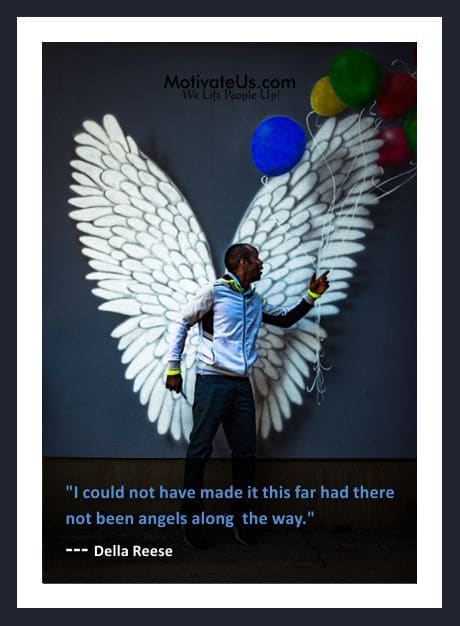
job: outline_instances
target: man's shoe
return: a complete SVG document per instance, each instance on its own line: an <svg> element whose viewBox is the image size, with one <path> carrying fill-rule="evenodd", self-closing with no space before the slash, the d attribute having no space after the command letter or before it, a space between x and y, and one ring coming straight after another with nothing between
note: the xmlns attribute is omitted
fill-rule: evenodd
<svg viewBox="0 0 460 626"><path fill-rule="evenodd" d="M248 546L253 546L257 544L257 538L255 530L253 527L244 525L234 525L233 530L236 540L242 544Z"/></svg>
<svg viewBox="0 0 460 626"><path fill-rule="evenodd" d="M182 525L183 534L185 542L190 548L197 550L203 550L209 547L209 543L205 537L201 526L186 525Z"/></svg>

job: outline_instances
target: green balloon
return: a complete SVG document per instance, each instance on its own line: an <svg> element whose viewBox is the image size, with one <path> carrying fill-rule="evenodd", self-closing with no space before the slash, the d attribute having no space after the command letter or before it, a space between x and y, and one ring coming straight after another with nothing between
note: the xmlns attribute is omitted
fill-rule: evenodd
<svg viewBox="0 0 460 626"><path fill-rule="evenodd" d="M415 107L409 111L405 119L404 126L404 130L407 143L412 153L416 156L417 150L417 120L416 109Z"/></svg>
<svg viewBox="0 0 460 626"><path fill-rule="evenodd" d="M349 106L356 108L361 108L365 107L375 99L380 87L381 81L381 72L378 64L374 57L364 51L356 49L349 49L335 56L330 66L329 77L334 93Z"/></svg>

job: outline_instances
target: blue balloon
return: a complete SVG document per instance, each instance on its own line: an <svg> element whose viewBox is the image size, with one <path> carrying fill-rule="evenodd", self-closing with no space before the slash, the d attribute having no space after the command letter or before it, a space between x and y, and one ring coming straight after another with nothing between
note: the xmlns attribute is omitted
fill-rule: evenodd
<svg viewBox="0 0 460 626"><path fill-rule="evenodd" d="M293 120L284 116L274 116L265 120L258 125L253 134L251 144L251 152L255 166L263 173L270 176L275 176L283 174L293 168L303 156L306 146L306 137L302 128Z"/></svg>

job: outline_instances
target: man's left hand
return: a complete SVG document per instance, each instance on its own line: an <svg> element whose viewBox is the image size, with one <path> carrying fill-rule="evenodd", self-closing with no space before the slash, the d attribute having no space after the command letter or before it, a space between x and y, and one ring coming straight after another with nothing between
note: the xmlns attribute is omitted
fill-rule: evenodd
<svg viewBox="0 0 460 626"><path fill-rule="evenodd" d="M314 272L310 280L309 289L316 294L321 295L328 289L329 285L327 278L327 276L330 270L326 270L320 277L316 278L316 273Z"/></svg>

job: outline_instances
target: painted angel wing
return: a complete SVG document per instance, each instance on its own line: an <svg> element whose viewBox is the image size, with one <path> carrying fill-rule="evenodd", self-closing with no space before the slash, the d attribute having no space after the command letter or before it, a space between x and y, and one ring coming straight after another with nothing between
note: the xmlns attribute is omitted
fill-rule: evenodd
<svg viewBox="0 0 460 626"><path fill-rule="evenodd" d="M327 334L319 324L320 316L338 313L337 302L347 297L348 281L357 263L351 257L365 247L358 240L365 238L365 230L373 227L366 205L375 205L379 199L373 192L380 169L376 163L381 140L376 139L377 131L372 118L352 115L341 120L330 117L320 128L298 165L286 174L272 178L256 195L245 214L237 230L234 241L247 242L257 247L264 264L264 277L256 288L270 304L284 306L294 305L304 293L313 271L321 272L330 269L329 289L306 318L287 330L267 325L259 331L259 358L253 369L253 386L255 391L259 431L265 439L273 428L282 431L283 421L291 416L291 404L302 404L306 381L310 374L311 364L317 362L321 339Z"/></svg>
<svg viewBox="0 0 460 626"><path fill-rule="evenodd" d="M125 135L113 115L105 115L101 126L91 120L83 122L84 132L76 136L78 159L71 162L75 184L70 187L79 196L68 200L76 209L69 213L81 233L82 253L88 257L92 272L85 277L98 283L92 293L106 301L97 308L128 317L112 331L112 336L119 339L118 348L123 352L121 361L127 366L125 377L133 382L133 392L139 392L141 405L148 405L148 420L156 423L159 434L171 433L175 440L189 436L192 424L191 405L194 383L194 363L198 341L197 330L192 328L182 362L186 400L179 394L173 394L165 389L164 383L169 327L183 303L197 292L199 283L216 280L207 241L191 209L178 189L158 166L142 154L131 137Z"/></svg>

